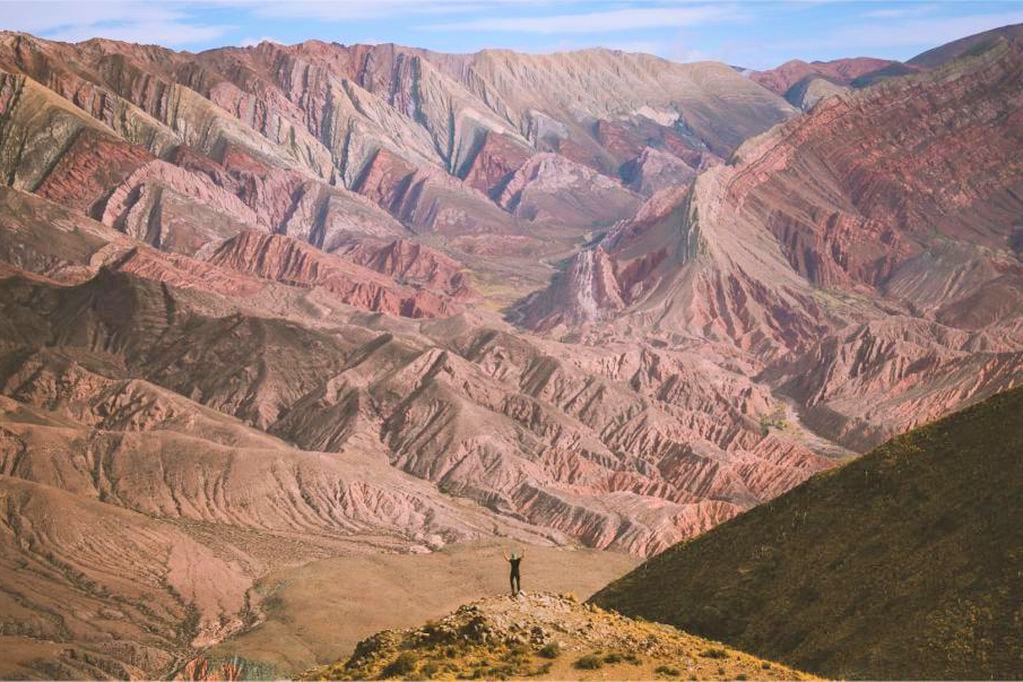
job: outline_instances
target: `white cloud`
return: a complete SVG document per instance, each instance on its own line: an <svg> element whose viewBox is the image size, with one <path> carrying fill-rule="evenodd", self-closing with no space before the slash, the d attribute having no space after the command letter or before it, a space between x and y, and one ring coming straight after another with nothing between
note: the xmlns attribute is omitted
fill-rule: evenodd
<svg viewBox="0 0 1023 682"><path fill-rule="evenodd" d="M912 4L903 6L875 9L865 12L861 15L866 18L898 18L920 16L934 12L938 7L933 4Z"/></svg>
<svg viewBox="0 0 1023 682"><path fill-rule="evenodd" d="M655 40L626 40L606 42L602 42L601 46L609 49L627 52L653 54L658 55L665 51L665 46L663 42Z"/></svg>
<svg viewBox="0 0 1023 682"><path fill-rule="evenodd" d="M572 51L601 48L631 53L640 53L663 56L669 51L670 46L666 41L635 39L588 41L584 39L565 39L552 42L545 41L542 46L525 47L522 51L530 53L548 54L554 52Z"/></svg>
<svg viewBox="0 0 1023 682"><path fill-rule="evenodd" d="M696 49L690 49L681 52L677 60L686 63L716 60L713 56L703 51Z"/></svg>
<svg viewBox="0 0 1023 682"><path fill-rule="evenodd" d="M181 12L172 10L166 5L149 4L127 1L69 2L59 0L38 2L3 2L0 24L3 28L31 33L37 33L74 26L87 26L110 22L123 22L126 18L139 23L174 22L184 17Z"/></svg>
<svg viewBox="0 0 1023 682"><path fill-rule="evenodd" d="M683 7L654 7L623 9L574 14L563 14L547 16L513 17L498 17L432 24L421 27L430 30L481 30L547 34L611 32L640 29L691 26L717 21L737 18L740 14L733 5L719 4Z"/></svg>
<svg viewBox="0 0 1023 682"><path fill-rule="evenodd" d="M522 7L548 4L554 0L295 0L291 2L268 0L206 0L213 4L247 7L257 16L272 18L309 19L331 22L383 18L395 16L422 15L486 11L498 7ZM563 2L574 2L578 0L559 0Z"/></svg>
<svg viewBox="0 0 1023 682"><path fill-rule="evenodd" d="M44 0L35 2L4 2L0 19L0 28L31 33L57 41L77 42L95 37L101 37L129 42L148 43L176 46L203 42L215 39L225 34L230 27L195 23L184 3L151 3L126 0L110 0L95 2L68 2L61 0Z"/></svg>
<svg viewBox="0 0 1023 682"><path fill-rule="evenodd" d="M904 21L873 22L845 27L834 32L827 42L869 48L927 46L938 46L963 37L1011 24L1023 22L1023 9L1018 11L950 17L919 19Z"/></svg>
<svg viewBox="0 0 1023 682"><path fill-rule="evenodd" d="M48 39L67 42L78 42L96 37L101 37L118 41L169 46L186 45L205 42L221 37L229 28L222 26L198 26L176 22L128 22L115 25L91 25L69 26L53 31L46 31L41 34Z"/></svg>
<svg viewBox="0 0 1023 682"><path fill-rule="evenodd" d="M242 47L253 47L258 45L263 42L267 42L281 44L281 42L272 37L266 36L261 37L247 37L242 39L238 44Z"/></svg>

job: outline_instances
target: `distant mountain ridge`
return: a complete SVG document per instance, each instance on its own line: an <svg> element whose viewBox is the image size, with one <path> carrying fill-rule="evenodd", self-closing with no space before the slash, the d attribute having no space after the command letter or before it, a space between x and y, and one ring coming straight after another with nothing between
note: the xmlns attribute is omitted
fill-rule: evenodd
<svg viewBox="0 0 1023 682"><path fill-rule="evenodd" d="M1023 102L1023 43L1002 40L977 54L966 55L935 70L824 98L807 113L744 143L727 162L701 173L688 190L651 196L633 219L620 222L598 242L573 258L546 290L529 296L516 310L522 324L549 334L602 338L639 329L668 343L741 350L760 378L797 401L803 418L815 431L852 449L865 450L897 432L940 416L961 400L978 399L1019 384L1023 346L1023 269L1016 244L1023 191L1023 123L1018 114Z"/></svg>

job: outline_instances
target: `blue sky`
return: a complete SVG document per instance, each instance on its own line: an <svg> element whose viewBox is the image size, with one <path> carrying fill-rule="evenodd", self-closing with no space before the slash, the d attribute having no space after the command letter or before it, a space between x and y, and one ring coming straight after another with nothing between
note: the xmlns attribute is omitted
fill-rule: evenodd
<svg viewBox="0 0 1023 682"><path fill-rule="evenodd" d="M839 0L732 1L726 0L299 0L217 0L153 2L138 0L87 1L38 0L32 1L0 0L0 27L60 40L76 41L98 36L197 51L217 46L252 44L264 39L292 44L312 37L346 44L391 42L453 52L466 52L491 47L542 52L597 46L652 53L678 61L714 59L752 68L768 68L792 58L829 59L851 55L906 59L926 49L959 37L1010 23L1023 23L1023 1L1001 2L884 1L846 2Z"/></svg>

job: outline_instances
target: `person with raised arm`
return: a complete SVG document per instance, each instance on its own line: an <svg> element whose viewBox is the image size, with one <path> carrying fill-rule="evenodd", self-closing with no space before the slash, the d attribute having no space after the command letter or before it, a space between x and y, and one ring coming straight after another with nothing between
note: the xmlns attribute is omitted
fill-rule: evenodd
<svg viewBox="0 0 1023 682"><path fill-rule="evenodd" d="M520 550L517 555L513 550L510 556L503 553L503 557L510 565L510 577L511 595L514 597L521 593L521 579L520 566L521 562L524 557L524 551Z"/></svg>

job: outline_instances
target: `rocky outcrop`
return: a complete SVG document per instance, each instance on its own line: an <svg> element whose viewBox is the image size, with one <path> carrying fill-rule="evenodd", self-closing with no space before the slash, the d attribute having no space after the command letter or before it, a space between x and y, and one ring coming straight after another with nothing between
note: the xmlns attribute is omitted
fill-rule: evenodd
<svg viewBox="0 0 1023 682"><path fill-rule="evenodd" d="M46 176L35 190L37 194L59 205L98 218L102 215L106 198L110 195L111 188L139 176L141 168L157 163L148 152L139 147L126 144L93 128L83 128L75 137Z"/></svg>
<svg viewBox="0 0 1023 682"><path fill-rule="evenodd" d="M786 100L803 111L808 111L822 99L845 92L847 88L825 78L814 75L809 75L792 86L785 94Z"/></svg>
<svg viewBox="0 0 1023 682"><path fill-rule="evenodd" d="M457 310L456 306L430 290L397 285L393 280L369 269L319 251L312 247L288 237L247 230L226 241L208 260L211 264L238 272L299 287L320 287L336 295L345 303L359 308L415 318L448 315Z"/></svg>
<svg viewBox="0 0 1023 682"><path fill-rule="evenodd" d="M111 228L79 214L77 210L60 206L35 195L0 186L0 260L19 269L61 282L78 283L91 278L101 265L120 256L137 245L135 241Z"/></svg>
<svg viewBox="0 0 1023 682"><path fill-rule="evenodd" d="M263 283L244 272L173 253L160 253L143 245L131 249L115 260L108 263L110 270L126 273L172 286L200 291L208 291L227 296L242 298L259 294L266 288Z"/></svg>
<svg viewBox="0 0 1023 682"><path fill-rule="evenodd" d="M513 214L528 220L561 224L598 224L602 221L615 221L632 214L638 205L638 197L614 181L584 166L572 162L557 154L549 153L534 156L515 172L504 187L499 198L499 204Z"/></svg>
<svg viewBox="0 0 1023 682"><path fill-rule="evenodd" d="M531 296L518 311L522 323L563 335L593 320L604 320L604 330L583 330L595 343L643 329L719 353L738 352L768 377L814 376L817 368L832 367L819 382L844 395L822 406L809 396L815 391L794 390L812 428L855 449L864 449L897 432L948 411L1013 384L1009 377L1019 372L1019 315L1009 309L1018 296L1019 263L1011 244L1020 207L1018 197L1023 171L1013 155L1023 129L1012 111L1023 90L1020 46L1005 41L932 72L826 98L805 115L743 144L726 165L705 170L685 197L665 200L671 211L643 210L654 219L622 222L593 249L578 255L545 292ZM882 362L874 382L857 389L857 382L871 373L858 363L855 371L836 370L818 349L821 338L834 340L831 354L858 357L856 350L838 351L849 329L872 329L876 323L896 337L915 338L926 328L924 347L937 354L930 363L913 351L896 364L911 369L912 379ZM622 273L633 266L644 286L632 289ZM882 408L868 396L892 395ZM973 337L964 355L961 337Z"/></svg>
<svg viewBox="0 0 1023 682"><path fill-rule="evenodd" d="M214 184L207 176L192 173L160 160L153 160L137 169L110 193L100 217L101 221L139 240L164 250L192 255L207 244L227 238L248 226L256 227L260 222L256 214L237 197Z"/></svg>
<svg viewBox="0 0 1023 682"><path fill-rule="evenodd" d="M754 675L764 679L804 679L803 673L738 652L710 646L710 642L657 624L635 621L593 606L580 604L572 594L522 593L512 597L490 597L466 604L437 621L415 628L380 632L358 643L350 658L307 671L300 679L384 679L394 674L431 677L434 671L466 676L475 668L484 676L523 676L555 679L568 676L584 679L598 669L600 677L659 674L683 666L691 675L702 677L717 673L734 677ZM552 672L556 660L560 668Z"/></svg>
<svg viewBox="0 0 1023 682"><path fill-rule="evenodd" d="M348 260L391 277L400 282L406 282L423 286L451 297L456 300L472 299L478 295L472 288L462 265L446 255L421 243L405 239L399 239L384 243L362 239L341 247L334 252Z"/></svg>
<svg viewBox="0 0 1023 682"><path fill-rule="evenodd" d="M795 85L815 75L840 86L850 86L857 79L895 64L890 60L863 57L855 58L839 59L826 62L817 61L809 63L801 60L791 60L773 69L750 73L750 78L773 92L788 98L788 94Z"/></svg>
<svg viewBox="0 0 1023 682"><path fill-rule="evenodd" d="M484 231L505 232L517 231L510 216L486 200L484 196L440 171L429 167L417 168L391 152L381 149L374 155L361 176L352 186L353 190L365 196L406 224L418 230L434 231L447 236Z"/></svg>
<svg viewBox="0 0 1023 682"><path fill-rule="evenodd" d="M651 148L646 148L634 159L624 165L621 172L623 179L629 188L644 196L650 196L661 190L672 187L689 185L696 176L698 171L703 169L699 166L691 166L674 155Z"/></svg>
<svg viewBox="0 0 1023 682"><path fill-rule="evenodd" d="M644 555L707 528L831 464L800 445L800 436L771 435L759 422L761 413L774 409L771 397L736 375L726 380L709 364L693 372L690 360L670 354L615 360L594 352L585 359L557 345L548 352L510 336L490 332L457 339L446 350L419 337L377 333L349 325L341 335L306 329L285 321L244 316L210 317L211 294L173 288L102 271L93 281L72 289L50 289L26 282L9 282L7 343L26 344L15 330L34 330L33 342L64 349L66 359L85 358L91 353L112 354L128 376L190 397L307 449L340 452L372 452L394 466L503 515L602 547L616 547ZM230 252L266 276L331 283L331 264L307 258L280 237L267 240L254 234ZM73 417L91 422L105 410L68 388L41 399L24 377L8 386L13 395L53 408L67 404ZM74 386L80 373L61 370L60 379L42 384ZM102 381L90 390L99 396L127 390ZM202 370L208 357L218 357L219 372L212 376ZM62 310L92 310L66 325ZM34 310L19 305L30 290L40 303ZM44 378L44 371L11 370L12 376ZM737 407L725 395L746 392L750 397ZM306 361L307 348L317 348L315 364ZM250 306L261 298L241 294ZM766 438L783 439L778 445L761 443ZM491 425L485 434L477 429L482 421ZM172 418L159 428L174 429Z"/></svg>
<svg viewBox="0 0 1023 682"><path fill-rule="evenodd" d="M497 195L504 190L504 186L515 172L526 162L530 155L530 150L520 142L509 136L497 133L487 132L474 156L466 162L465 168L460 174L466 183L478 190L491 196Z"/></svg>
<svg viewBox="0 0 1023 682"><path fill-rule="evenodd" d="M1023 353L1018 344L1004 345L982 333L971 333L916 319L893 317L843 330L824 339L796 363L774 369L784 389L804 406L804 419L816 431L853 449L864 449L904 431L932 421L962 405L968 405L1023 383Z"/></svg>

